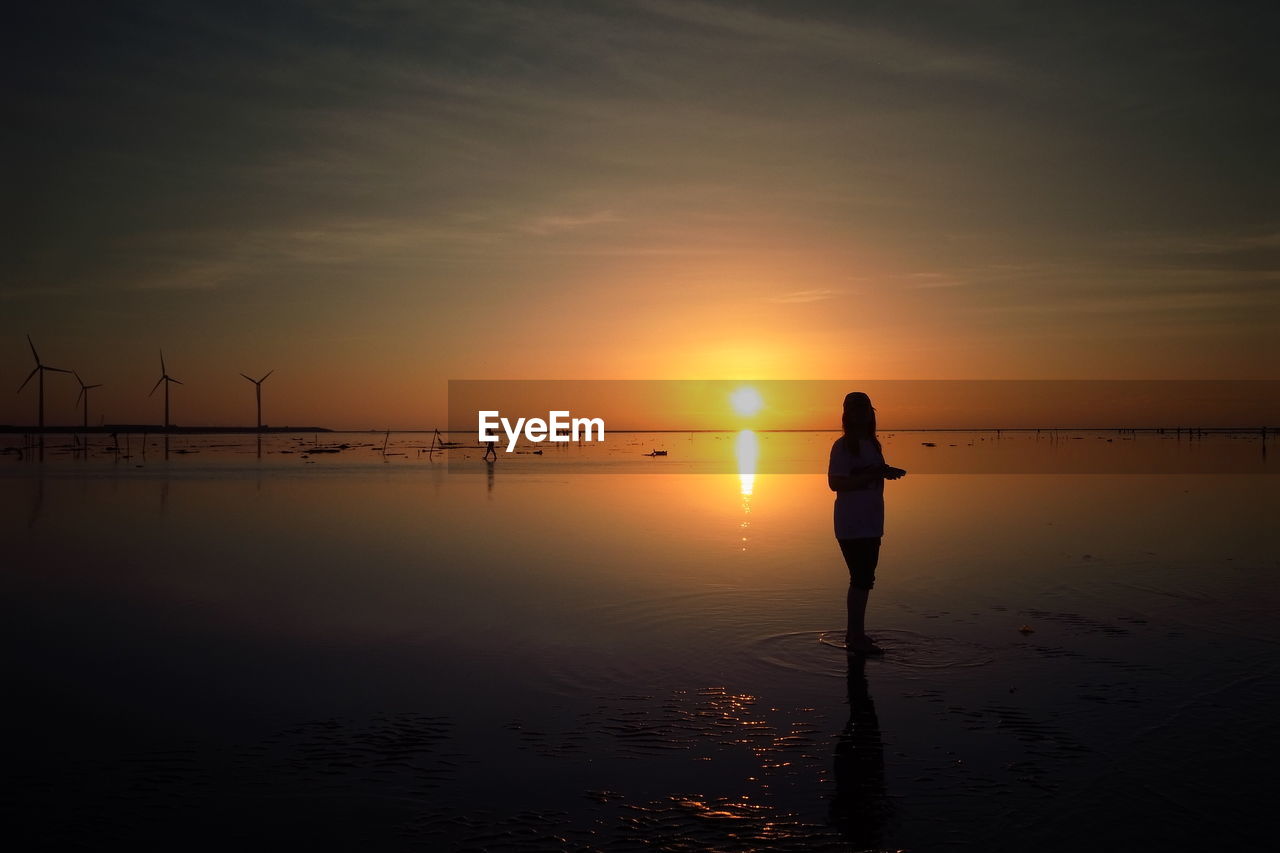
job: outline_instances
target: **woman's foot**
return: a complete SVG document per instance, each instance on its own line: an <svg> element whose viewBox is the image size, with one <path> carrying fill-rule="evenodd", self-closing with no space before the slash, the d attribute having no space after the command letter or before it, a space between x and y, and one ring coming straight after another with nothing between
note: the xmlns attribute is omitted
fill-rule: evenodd
<svg viewBox="0 0 1280 853"><path fill-rule="evenodd" d="M872 638L864 634L856 637L846 637L846 649L849 654L855 654L873 656L884 655L884 650L876 644Z"/></svg>

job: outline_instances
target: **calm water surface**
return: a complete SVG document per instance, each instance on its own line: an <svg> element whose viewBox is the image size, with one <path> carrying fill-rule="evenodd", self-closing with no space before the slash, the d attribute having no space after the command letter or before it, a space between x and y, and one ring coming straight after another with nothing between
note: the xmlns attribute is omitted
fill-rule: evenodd
<svg viewBox="0 0 1280 853"><path fill-rule="evenodd" d="M801 469L824 457L831 435L761 435L745 457L738 436L643 436L605 460L523 456L486 468L473 450L457 450L453 463L418 453L423 436L379 436L269 437L262 458L243 437L180 437L122 459L96 446L85 460L50 445L44 464L10 455L0 461L10 723L8 822L25 845L103 844L348 843L387 849L1186 849L1261 846L1269 831L1259 779L1275 759L1273 721L1280 713L1276 511L1280 489L1258 442L1213 436L1199 443L1019 438L1001 445L902 435L886 442L886 456L914 473L887 488L888 528L868 622L889 655L854 667L823 637L842 631L846 573L831 533L831 498L821 473L770 473L770 454ZM731 459L736 473L687 473ZM350 445L337 454L304 453L317 444Z"/></svg>

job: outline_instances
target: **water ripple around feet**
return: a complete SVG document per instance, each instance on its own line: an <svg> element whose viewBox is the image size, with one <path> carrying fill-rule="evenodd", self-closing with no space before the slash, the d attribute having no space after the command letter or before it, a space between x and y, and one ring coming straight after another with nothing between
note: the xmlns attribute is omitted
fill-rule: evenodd
<svg viewBox="0 0 1280 853"><path fill-rule="evenodd" d="M887 665L911 669L935 670L979 667L989 664L995 659L990 650L973 643L946 637L927 635L903 629L882 629L875 632L876 643L885 651L884 656L872 659ZM843 630L789 632L761 637L755 641L755 655L761 660L774 666L826 677L845 677L847 670Z"/></svg>

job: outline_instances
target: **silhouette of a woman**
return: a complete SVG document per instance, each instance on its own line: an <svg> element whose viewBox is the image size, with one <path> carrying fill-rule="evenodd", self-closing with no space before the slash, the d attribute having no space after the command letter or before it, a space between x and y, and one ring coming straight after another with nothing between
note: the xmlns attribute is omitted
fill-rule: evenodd
<svg viewBox="0 0 1280 853"><path fill-rule="evenodd" d="M849 570L850 580L847 598L848 617L846 646L850 654L883 654L883 650L865 633L865 614L869 593L874 583L884 524L883 480L895 480L905 476L906 470L886 465L876 433L875 411L868 396L860 391L845 396L842 417L843 435L832 445L828 475L828 485L836 494L834 512L835 535Z"/></svg>

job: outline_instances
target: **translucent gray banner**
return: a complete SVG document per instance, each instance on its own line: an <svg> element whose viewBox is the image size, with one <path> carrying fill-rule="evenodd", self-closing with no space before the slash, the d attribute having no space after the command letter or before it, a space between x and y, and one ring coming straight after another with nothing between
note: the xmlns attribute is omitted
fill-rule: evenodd
<svg viewBox="0 0 1280 853"><path fill-rule="evenodd" d="M848 392L865 392L873 402L877 435L888 463L921 474L1046 473L1276 473L1273 425L1280 422L1280 382L1267 380L1209 381L1050 381L450 380L448 433L437 443L451 470L486 470L493 464L514 471L572 473L697 473L728 474L825 473L832 445L841 435L842 405Z"/></svg>

